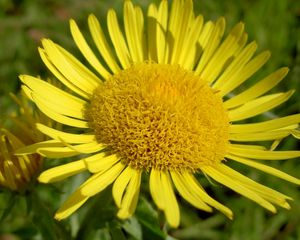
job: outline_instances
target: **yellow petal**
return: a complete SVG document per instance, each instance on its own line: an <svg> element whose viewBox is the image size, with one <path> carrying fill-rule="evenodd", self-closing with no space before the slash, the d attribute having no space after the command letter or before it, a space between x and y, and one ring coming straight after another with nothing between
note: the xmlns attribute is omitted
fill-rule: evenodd
<svg viewBox="0 0 300 240"><path fill-rule="evenodd" d="M179 1L175 0L172 4L169 21L168 29L168 33L167 40L169 48L169 59L171 64L175 64L179 62L180 54L186 38L188 29L190 28L190 20L193 14L193 0Z"/></svg>
<svg viewBox="0 0 300 240"><path fill-rule="evenodd" d="M224 33L225 27L225 19L222 17L217 20L216 25L212 24L207 23L209 24L205 26L204 25L204 30L202 34L200 36L199 41L200 43L202 42L207 44L203 45L199 45L203 48L203 53L198 64L196 66L195 71L194 71L196 75L200 74L205 68L206 65L211 58L214 53L216 49L219 45L221 41L221 39Z"/></svg>
<svg viewBox="0 0 300 240"><path fill-rule="evenodd" d="M231 146L238 148L248 149L261 150L263 151L267 149L265 146L257 145L243 144L239 144L233 143L235 144L231 144Z"/></svg>
<svg viewBox="0 0 300 240"><path fill-rule="evenodd" d="M187 201L197 208L198 208L205 211L211 212L212 210L203 200L196 195L194 193L189 185L188 186L186 180L185 182L183 176L175 171L171 171L171 176L174 184L178 191L186 201Z"/></svg>
<svg viewBox="0 0 300 240"><path fill-rule="evenodd" d="M95 88L101 83L100 79L81 63L72 55L64 49L49 40L44 39L42 42L44 49L53 65L68 79L70 80L87 93L92 94Z"/></svg>
<svg viewBox="0 0 300 240"><path fill-rule="evenodd" d="M200 74L201 78L209 82L210 83L212 83L219 74L223 68L225 63L229 60L230 56L231 58L237 49L238 49L239 45L239 41L241 37L244 30L244 24L240 23L239 22L232 30L227 37L213 55L207 64L208 65L204 68L202 73Z"/></svg>
<svg viewBox="0 0 300 240"><path fill-rule="evenodd" d="M197 48L198 47L196 44L202 31L203 21L203 16L201 15L196 17L196 18L193 22L187 36L181 52L180 55L178 63L185 69L192 70L195 64L195 60Z"/></svg>
<svg viewBox="0 0 300 240"><path fill-rule="evenodd" d="M37 149L37 153L41 154L43 156L50 158L57 158L74 156L82 153L87 154L97 152L103 149L103 145L96 142L90 142L92 143L87 143L75 145L70 145L63 147L53 147L49 146L41 147ZM63 144L66 145L66 143Z"/></svg>
<svg viewBox="0 0 300 240"><path fill-rule="evenodd" d="M64 77L54 65L49 58L45 50L41 48L38 48L41 58L50 71L52 72L57 79L67 87L80 96L86 99L89 99L89 94L79 87L73 82ZM27 96L29 95L27 94L26 94ZM30 99L32 98L30 97L29 97Z"/></svg>
<svg viewBox="0 0 300 240"><path fill-rule="evenodd" d="M153 3L149 5L147 13L147 38L148 52L148 56L149 60L154 60L152 61L158 62L157 57L157 47L156 40L157 36L156 32L157 26L157 8L155 4ZM163 2L162 0L161 4Z"/></svg>
<svg viewBox="0 0 300 240"><path fill-rule="evenodd" d="M153 199L158 208L162 210L165 208L165 203L163 199L163 195L162 191L164 191L161 187L161 176L159 170L152 169L150 173L150 177L149 182L150 192Z"/></svg>
<svg viewBox="0 0 300 240"><path fill-rule="evenodd" d="M85 159L84 160L87 166L88 170L92 173L96 173L108 169L114 165L116 163L120 161L120 157L116 155L112 155L106 156L106 154L102 152L103 153L96 154L92 156Z"/></svg>
<svg viewBox="0 0 300 240"><path fill-rule="evenodd" d="M29 87L32 91L32 99L38 101L47 106L51 110L63 115L74 117L74 118L85 119L84 114L84 110L86 102L55 87L45 81L40 80L40 79L25 75L21 75L20 78L23 83Z"/></svg>
<svg viewBox="0 0 300 240"><path fill-rule="evenodd" d="M54 119L53 120L61 123L67 125L80 128L89 128L88 124L86 121L65 116L56 112L53 108L54 107L49 108L49 105L45 104L45 101L42 100L33 95L32 96L33 100L41 111L50 118ZM23 84L22 89L27 88Z"/></svg>
<svg viewBox="0 0 300 240"><path fill-rule="evenodd" d="M240 72L244 70L243 69L244 65L249 61L255 52L257 48L257 44L254 42L252 42L246 46L236 57L229 65L224 72L216 81L213 85L214 90L215 89L220 89L222 92L222 85L227 82L230 81L234 81L235 78L239 78L240 74Z"/></svg>
<svg viewBox="0 0 300 240"><path fill-rule="evenodd" d="M137 29L138 35L140 39L141 44L141 48L143 59L144 60L148 59L147 58L147 50L148 52L147 46L145 32L144 19L144 15L143 11L140 6L135 6L134 8L136 19Z"/></svg>
<svg viewBox="0 0 300 240"><path fill-rule="evenodd" d="M83 160L79 160L77 161L76 161L61 165L47 170L40 174L40 176L38 178L39 181L43 183L50 183L60 181L66 178L77 174L85 170L86 170L86 166Z"/></svg>
<svg viewBox="0 0 300 240"><path fill-rule="evenodd" d="M203 29L196 44L196 53L195 58L196 62L199 61L200 57L203 53L204 49L206 49L206 47L209 43L211 37L213 33L214 35L215 25L212 21L209 21L204 24Z"/></svg>
<svg viewBox="0 0 300 240"><path fill-rule="evenodd" d="M71 19L70 22L70 27L71 33L76 44L79 49L86 59L94 68L104 79L108 79L111 75L103 66L90 48L87 43L79 29L75 21Z"/></svg>
<svg viewBox="0 0 300 240"><path fill-rule="evenodd" d="M266 200L270 202L278 205L284 208L289 208L289 205L286 200L291 200L291 198L283 194L265 186L256 182L249 178L230 168L223 164L218 165L218 170L224 174L228 176L229 176L242 185L256 193L260 196L264 198Z"/></svg>
<svg viewBox="0 0 300 240"><path fill-rule="evenodd" d="M111 39L117 55L119 60L121 64L124 69L128 68L130 65L131 59L129 56L129 52L123 35L120 29L115 11L111 9L108 11L107 20L107 25L109 33Z"/></svg>
<svg viewBox="0 0 300 240"><path fill-rule="evenodd" d="M288 116L279 118L266 121L257 123L241 124L234 124L230 125L230 133L253 133L257 132L274 130L289 126L300 122L300 114L296 114Z"/></svg>
<svg viewBox="0 0 300 240"><path fill-rule="evenodd" d="M224 102L224 106L228 109L233 108L235 107L243 104L262 95L270 90L274 87L286 76L288 72L288 68L284 67L269 75L251 87L239 94L235 96Z"/></svg>
<svg viewBox="0 0 300 240"><path fill-rule="evenodd" d="M124 24L125 32L129 50L132 58L133 62L142 62L144 59L143 53L144 53L142 40L142 36L143 32L141 32L141 29L138 29L136 12L135 11L134 7L131 1L127 0L124 3Z"/></svg>
<svg viewBox="0 0 300 240"><path fill-rule="evenodd" d="M265 51L255 57L251 60L244 66L243 71L240 72L240 75L231 81L228 81L222 85L220 94L222 95L220 96L224 96L237 87L249 78L256 72L267 62L270 57L270 53L269 51Z"/></svg>
<svg viewBox="0 0 300 240"><path fill-rule="evenodd" d="M161 187L162 189L164 205L165 206L164 210L168 224L173 228L177 228L180 222L180 216L179 207L173 189L170 178L169 173L161 171L161 185L156 187Z"/></svg>
<svg viewBox="0 0 300 240"><path fill-rule="evenodd" d="M107 64L113 73L116 73L120 71L120 68L114 56L110 46L107 41L100 24L96 17L92 14L90 14L88 20L89 28L93 39L98 49L100 54L102 55L103 59Z"/></svg>
<svg viewBox="0 0 300 240"><path fill-rule="evenodd" d="M115 165L103 172L99 172L94 180L84 185L81 190L82 195L90 197L102 191L116 179L125 167L126 166L121 163L116 163Z"/></svg>
<svg viewBox="0 0 300 240"><path fill-rule="evenodd" d="M81 190L80 188L77 190L71 195L69 197L63 204L56 213L54 217L55 219L60 220L64 219L71 215L73 213L79 208L87 201L89 197L84 196L81 194Z"/></svg>
<svg viewBox="0 0 300 240"><path fill-rule="evenodd" d="M60 141L54 140L48 140L46 141L45 141L37 143L31 145L25 146L17 150L16 150L15 154L18 155L24 155L29 154L36 153L38 149L46 147L61 147L65 145Z"/></svg>
<svg viewBox="0 0 300 240"><path fill-rule="evenodd" d="M141 171L139 170L135 170L135 168L128 185L124 196L122 199L122 201L120 209L117 214L119 218L124 219L128 218L132 215L135 210L136 207L141 180Z"/></svg>
<svg viewBox="0 0 300 240"><path fill-rule="evenodd" d="M56 140L63 140L64 142L71 143L87 143L95 141L95 135L91 134L74 134L68 133L54 129L45 125L38 123L37 122L36 128L44 134Z"/></svg>
<svg viewBox="0 0 300 240"><path fill-rule="evenodd" d="M203 189L199 183L192 174L186 172L182 174L183 178L182 180L186 183L185 184L189 186L190 190L191 191L192 191L194 195L196 195L206 203L213 207L221 212L230 219L233 219L233 214L231 210L225 206L218 202L207 194L204 189Z"/></svg>
<svg viewBox="0 0 300 240"><path fill-rule="evenodd" d="M237 121L252 117L267 111L281 104L286 101L293 95L294 91L295 90L290 90L289 92L283 93L272 94L255 99L246 103L240 107L236 108L232 110L229 110L228 115L231 121Z"/></svg>
<svg viewBox="0 0 300 240"><path fill-rule="evenodd" d="M254 133L242 133L230 134L229 139L233 141L263 141L280 139L284 138L291 134L290 130L283 130L279 131L275 130L277 131L270 131Z"/></svg>
<svg viewBox="0 0 300 240"><path fill-rule="evenodd" d="M128 167L124 169L124 170L116 180L113 185L112 193L116 204L120 209L121 206L122 198L128 184L134 175L136 170L135 170L130 167Z"/></svg>
<svg viewBox="0 0 300 240"><path fill-rule="evenodd" d="M226 157L233 160L241 163L252 167L267 173L273 175L277 177L293 183L300 185L300 179L294 177L277 169L255 161L248 159L235 156L231 155L227 155Z"/></svg>
<svg viewBox="0 0 300 240"><path fill-rule="evenodd" d="M167 63L166 48L166 36L167 32L168 14L168 1L164 0L160 3L157 13L156 24L156 34L155 32L156 39L153 41L156 41L157 55L157 59L158 63Z"/></svg>
<svg viewBox="0 0 300 240"><path fill-rule="evenodd" d="M241 184L230 176L223 173L218 168L207 166L200 169L203 171L215 180L220 183L228 187L242 195L256 202L263 207L274 213L276 212L276 208L270 203L264 199L259 195L253 191Z"/></svg>
<svg viewBox="0 0 300 240"><path fill-rule="evenodd" d="M300 157L300 151L272 151L256 149L250 149L246 147L247 145L245 147L237 146L232 144L229 146L228 153L238 156L255 159L268 160L282 160Z"/></svg>

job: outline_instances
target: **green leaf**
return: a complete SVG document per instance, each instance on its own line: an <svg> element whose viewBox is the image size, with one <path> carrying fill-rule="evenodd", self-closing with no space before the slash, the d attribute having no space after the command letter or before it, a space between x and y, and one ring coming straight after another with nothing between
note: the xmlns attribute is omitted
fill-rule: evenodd
<svg viewBox="0 0 300 240"><path fill-rule="evenodd" d="M142 240L142 229L140 224L136 218L135 217L131 217L131 218L124 222L123 226L122 226L125 231L133 237L138 240Z"/></svg>
<svg viewBox="0 0 300 240"><path fill-rule="evenodd" d="M158 219L158 214L147 201L146 199L141 197L138 206L137 205L136 215L138 219L142 226L143 232L143 239L157 239L157 240L161 239L165 239L166 236L164 232L161 230Z"/></svg>
<svg viewBox="0 0 300 240"><path fill-rule="evenodd" d="M0 223L4 221L8 216L11 212L15 204L17 199L17 195L14 193L9 192L8 194L8 198L7 203L8 203L6 207L3 211L0 218Z"/></svg>
<svg viewBox="0 0 300 240"><path fill-rule="evenodd" d="M85 215L80 225L80 229L78 231L75 239L79 240L86 239L94 239L91 237L96 235L97 230L102 229L107 227L107 224L115 219L115 214L116 210L114 204L112 203L111 190L111 186L95 196L91 201L86 204L86 207L88 207L88 210Z"/></svg>
<svg viewBox="0 0 300 240"><path fill-rule="evenodd" d="M112 227L114 228L110 228L110 232L112 240L125 240L127 239L123 232L122 231L120 227Z"/></svg>
<svg viewBox="0 0 300 240"><path fill-rule="evenodd" d="M40 200L38 195L33 191L29 194L28 193L26 200L27 200L27 204L30 205L32 217L32 221L33 223L39 231L42 236L43 240L48 240L67 239L71 239L70 235L63 226L63 225L57 222L53 217L53 213L50 213L50 212L46 205Z"/></svg>
<svg viewBox="0 0 300 240"><path fill-rule="evenodd" d="M20 228L13 232L16 235L23 239L23 240L28 239L33 239L36 234L38 233L36 227L35 227L31 225L32 226L25 226L21 228Z"/></svg>

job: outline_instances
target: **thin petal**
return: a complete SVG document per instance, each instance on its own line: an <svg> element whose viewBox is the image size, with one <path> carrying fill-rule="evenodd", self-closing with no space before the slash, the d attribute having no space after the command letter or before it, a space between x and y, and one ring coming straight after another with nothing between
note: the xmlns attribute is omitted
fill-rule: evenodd
<svg viewBox="0 0 300 240"><path fill-rule="evenodd" d="M149 60L154 60L152 61L158 62L157 58L157 43L156 45L157 31L157 8L155 4L153 3L149 5L147 13L147 36L148 52L148 56Z"/></svg>
<svg viewBox="0 0 300 240"><path fill-rule="evenodd" d="M116 180L113 185L112 193L116 204L120 209L121 205L122 199L127 186L131 179L134 175L136 170L135 170L130 167L128 167L124 169L124 170Z"/></svg>
<svg viewBox="0 0 300 240"><path fill-rule="evenodd" d="M167 62L166 49L166 39L167 33L168 13L168 1L164 0L160 3L157 13L156 24L156 32L155 36L156 36L155 42L156 40L157 55L157 59L158 63L165 63Z"/></svg>
<svg viewBox="0 0 300 240"><path fill-rule="evenodd" d="M187 36L184 45L183 43L183 48L180 54L179 60L178 63L185 69L187 69L192 70L195 64L196 53L197 49L197 44L200 35L202 31L203 23L203 15L202 17L201 15L196 17L196 18L193 22Z"/></svg>
<svg viewBox="0 0 300 240"><path fill-rule="evenodd" d="M239 78L241 70L242 71L243 71L244 65L251 59L257 48L257 44L254 42L252 42L246 46L236 57L226 69L223 74L219 77L213 85L213 88L222 90L222 85L228 81L234 81L235 78Z"/></svg>
<svg viewBox="0 0 300 240"><path fill-rule="evenodd" d="M141 180L141 171L139 170L135 170L135 168L128 185L124 196L122 199L122 201L120 209L117 214L119 218L124 219L128 218L132 215L135 210L139 193Z"/></svg>
<svg viewBox="0 0 300 240"><path fill-rule="evenodd" d="M267 173L273 175L277 177L293 183L299 185L300 185L300 179L294 177L277 169L255 161L248 159L235 156L231 155L227 155L228 158L241 163L252 167Z"/></svg>
<svg viewBox="0 0 300 240"><path fill-rule="evenodd" d="M148 49L146 41L145 29L144 16L143 10L139 6L135 6L134 8L136 20L137 26L137 30L140 43L140 51L142 51L143 61L147 59L147 55Z"/></svg>
<svg viewBox="0 0 300 240"><path fill-rule="evenodd" d="M82 187L81 192L83 196L87 196L89 197L94 195L102 191L103 190L113 182L114 182L119 175L121 173L125 166L121 163L116 163L115 165L105 171L101 172L98 173L96 178L92 181L86 184Z"/></svg>
<svg viewBox="0 0 300 240"><path fill-rule="evenodd" d="M53 107L49 108L49 106L42 100L34 95L31 95L32 99L36 104L41 111L50 118L54 119L53 120L61 123L67 125L80 128L89 128L88 124L86 121L65 116L59 113L57 113L56 109L53 109ZM23 85L22 88L24 91L31 92L31 91L27 86Z"/></svg>
<svg viewBox="0 0 300 240"><path fill-rule="evenodd" d="M63 204L56 213L55 215L55 219L60 220L66 218L72 214L73 213L86 202L89 198L89 197L83 195L82 192L82 188L91 182L93 182L98 176L99 175L95 174L92 176L82 184L79 187Z"/></svg>
<svg viewBox="0 0 300 240"><path fill-rule="evenodd" d="M200 74L204 69L206 65L214 53L216 49L219 45L221 41L221 39L224 33L225 27L225 19L221 17L217 20L216 24L215 24L208 22L204 27L203 33L201 34L199 38L199 42L202 43L202 42L206 45L200 45L201 48L202 46L203 53L198 64L196 66L195 71L194 71L196 75Z"/></svg>
<svg viewBox="0 0 300 240"><path fill-rule="evenodd" d="M199 58L201 62L202 61L200 57L203 53L204 50L210 42L209 41L211 37L215 32L215 24L211 21L209 21L204 24L204 25L198 40L196 43L196 53L195 57L196 65L197 67L199 63ZM198 60L198 64L197 62ZM225 22L224 23L225 25Z"/></svg>
<svg viewBox="0 0 300 240"><path fill-rule="evenodd" d="M72 55L64 49L59 46L51 41L44 39L42 42L44 48L50 60L54 65L65 77L73 82L77 85L88 94L92 94L94 90L102 81L96 76L81 63Z"/></svg>
<svg viewBox="0 0 300 240"><path fill-rule="evenodd" d="M31 145L25 146L17 150L16 150L15 154L18 155L24 155L29 154L36 153L37 150L41 148L48 147L60 147L65 146L61 141L53 140L48 140L46 141L45 141L37 143Z"/></svg>
<svg viewBox="0 0 300 240"><path fill-rule="evenodd" d="M284 138L291 134L291 131L289 130L283 130L279 131L275 130L277 131L270 131L255 133L244 133L230 134L229 139L233 141L256 141L264 141L280 139Z"/></svg>
<svg viewBox="0 0 300 240"><path fill-rule="evenodd" d="M262 95L270 90L274 87L280 82L284 79L288 72L288 68L284 67L269 75L259 82L246 90L238 95L235 96L224 102L224 106L228 109L233 108L235 107L243 104Z"/></svg>
<svg viewBox="0 0 300 240"><path fill-rule="evenodd" d="M181 174L176 172L177 171L172 171L171 174L172 179L174 184L181 196L195 207L208 212L211 212L212 210L199 196L194 194L189 185L187 185L187 182L182 179L184 179L182 175Z"/></svg>
<svg viewBox="0 0 300 240"><path fill-rule="evenodd" d="M274 213L276 212L276 208L270 203L264 199L259 195L253 191L238 182L234 179L233 179L229 176L221 172L218 168L207 166L200 169L203 171L215 180L220 183L228 187L242 195L256 202L263 207Z"/></svg>
<svg viewBox="0 0 300 240"><path fill-rule="evenodd" d="M266 121L257 123L241 124L234 124L230 125L230 133L252 133L264 131L269 131L278 129L292 125L300 122L300 114L295 114L288 116L279 118Z"/></svg>
<svg viewBox="0 0 300 240"><path fill-rule="evenodd" d="M179 0L175 0L172 4L169 21L168 30L168 34L167 39L169 50L169 61L172 65L178 63L181 51L187 35L187 32L190 27L190 20L192 16L193 12L193 4L192 0L181 1Z"/></svg>
<svg viewBox="0 0 300 240"><path fill-rule="evenodd" d="M37 122L36 128L44 134L56 140L61 140L68 143L85 143L94 142L95 140L95 135L93 134L76 134L68 133L54 129L45 125L38 123Z"/></svg>
<svg viewBox="0 0 300 240"><path fill-rule="evenodd" d="M185 183L185 184L189 186L190 190L191 191L192 191L194 195L198 195L204 202L213 207L221 212L230 219L233 219L233 214L231 210L225 206L218 202L207 194L204 189L203 189L199 183L192 174L185 172L187 173L183 173L183 179L182 179Z"/></svg>
<svg viewBox="0 0 300 240"><path fill-rule="evenodd" d="M79 208L87 201L89 197L83 196L80 189L78 189L70 196L69 197L63 204L56 213L54 218L58 220L61 220L66 218L76 211Z"/></svg>
<svg viewBox="0 0 300 240"><path fill-rule="evenodd" d="M78 155L83 153L86 154L97 152L105 148L104 147L103 145L96 142L90 142L92 143L87 143L75 145L69 145L65 147L40 147L37 151L37 153L41 154L43 156L50 158L55 158L68 157ZM65 146L68 143L64 143Z"/></svg>
<svg viewBox="0 0 300 240"><path fill-rule="evenodd" d="M94 68L104 79L108 79L111 75L103 66L90 48L87 43L79 29L75 21L71 19L70 22L70 27L71 33L76 44L79 49L86 59Z"/></svg>
<svg viewBox="0 0 300 240"><path fill-rule="evenodd" d="M295 90L290 90L290 91L283 93L272 94L258 98L254 100L250 101L239 107L228 112L229 119L232 121L237 121L249 118L270 110L286 101L293 95L294 91Z"/></svg>
<svg viewBox="0 0 300 240"><path fill-rule="evenodd" d="M123 68L125 69L129 67L132 60L131 60L127 46L123 35L120 29L117 18L116 13L114 10L110 9L108 12L107 19L107 25L110 37L114 46L116 53Z"/></svg>
<svg viewBox="0 0 300 240"><path fill-rule="evenodd" d="M156 186L162 188L163 198L165 202L165 207L164 211L166 216L167 221L171 227L175 228L179 226L180 220L180 216L179 207L173 189L170 178L169 173L161 171L161 186Z"/></svg>
<svg viewBox="0 0 300 240"><path fill-rule="evenodd" d="M254 149L250 149L246 147L237 146L232 144L231 144L228 149L228 153L238 156L243 157L254 159L269 160L283 160L300 157L300 151L273 151Z"/></svg>
<svg viewBox="0 0 300 240"><path fill-rule="evenodd" d="M84 110L86 102L55 87L47 82L37 78L25 75L21 75L20 80L31 89L32 98L41 101L51 109L56 112L60 114L77 118L81 119L85 119L84 114Z"/></svg>
<svg viewBox="0 0 300 240"><path fill-rule="evenodd" d="M270 53L269 51L265 51L255 57L251 60L244 66L243 71L241 71L239 76L237 76L234 80L230 81L228 81L222 85L221 92L220 91L221 96L224 96L230 92L248 79L255 73L267 62L270 57Z"/></svg>
<svg viewBox="0 0 300 240"><path fill-rule="evenodd" d="M160 187L159 187L161 184L161 176L159 170L152 169L150 173L150 177L149 181L150 191L152 197L156 205L157 205L159 209L163 210L165 207L165 203L163 199L163 195L162 191L165 191Z"/></svg>
<svg viewBox="0 0 300 240"><path fill-rule="evenodd" d="M262 197L268 201L278 205L284 208L289 208L289 204L285 201L288 199L291 200L291 198L283 194L265 186L256 182L249 178L230 168L223 164L218 165L218 170L224 174L231 177L233 179L238 182L242 185L251 190L255 192Z"/></svg>
<svg viewBox="0 0 300 240"><path fill-rule="evenodd" d="M111 167L115 164L120 161L120 157L116 155L112 155L106 156L106 154L104 153L99 153L85 159L84 160L86 164L88 169L91 173L95 173L103 171L110 168Z"/></svg>
<svg viewBox="0 0 300 240"><path fill-rule="evenodd" d="M70 79L70 80L64 77L64 75L60 73L60 72L51 61L48 56L45 50L41 48L38 48L41 58L42 59L44 63L48 68L54 75L58 80L75 93L76 93L80 96L86 99L90 99L90 95L84 90L80 88L80 84L79 86ZM29 98L31 99L30 95ZM27 94L26 94L27 96L29 95Z"/></svg>
<svg viewBox="0 0 300 240"><path fill-rule="evenodd" d="M80 186L63 204L60 208L56 213L55 215L55 219L60 220L68 217L69 216L73 213L86 202L89 198L89 197L83 195L82 192L82 188L94 181L98 178L99 174L95 174L92 176L81 185Z"/></svg>
<svg viewBox="0 0 300 240"><path fill-rule="evenodd" d="M83 160L79 160L73 162L54 167L43 172L38 178L39 181L43 183L51 183L55 182L60 181L66 178L77 174L85 170L86 170L86 166Z"/></svg>
<svg viewBox="0 0 300 240"><path fill-rule="evenodd" d="M235 52L238 48L240 39L244 30L244 24L240 23L233 28L233 29L217 50L209 61L207 65L203 70L203 71L200 75L201 78L209 82L210 83L212 83L219 74L223 68L224 64L227 62L230 57L232 57Z"/></svg>
<svg viewBox="0 0 300 240"><path fill-rule="evenodd" d="M133 62L142 62L144 59L143 52L142 35L143 33L138 28L136 14L134 7L131 1L130 0L126 0L124 3L124 25L128 46Z"/></svg>
<svg viewBox="0 0 300 240"><path fill-rule="evenodd" d="M104 60L107 64L113 73L119 72L120 68L114 56L110 46L107 41L100 24L95 15L91 14L90 14L88 18L88 23L91 34L94 41L98 49Z"/></svg>

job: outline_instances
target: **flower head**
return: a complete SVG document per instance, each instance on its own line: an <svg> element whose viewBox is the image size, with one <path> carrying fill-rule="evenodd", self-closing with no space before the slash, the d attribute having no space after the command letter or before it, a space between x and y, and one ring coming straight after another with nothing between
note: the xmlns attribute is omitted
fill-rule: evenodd
<svg viewBox="0 0 300 240"><path fill-rule="evenodd" d="M29 153L35 150L42 155L51 158L61 158L85 154L81 159L49 169L40 175L39 180L45 183L59 181L84 171L93 174L69 198L58 211L54 217L61 219L68 217L90 198L113 183L112 193L118 209L118 216L123 219L130 217L134 212L138 200L142 174L148 175L151 195L158 208L163 211L170 226L177 227L181 221L175 190L187 201L198 209L211 212L214 207L231 219L233 215L230 209L213 199L201 186L196 175L204 174L259 204L272 212L277 212L274 204L289 209L289 197L256 182L227 166L226 161L236 161L300 185L300 180L262 163L261 160L278 160L300 157L300 151L274 151L250 142L267 141L277 142L289 135L300 136L297 130L300 114L254 123L242 123L238 122L263 113L286 101L294 91L271 94L266 94L285 77L289 69L281 68L235 96L228 94L246 81L266 63L270 55L267 51L254 56L257 46L255 42L248 43L243 23L238 23L224 38L225 21L223 17L214 22L203 22L203 16L194 16L192 0L174 0L169 10L168 1L164 0L158 6L150 4L146 15L130 1L126 0L124 4L124 32L120 27L114 10L109 10L107 16L107 29L110 36L106 36L94 14L89 16L88 23L93 40L103 61L93 52L74 21L70 20L71 32L75 42L92 69L81 63L70 53L50 40L44 39L39 50L42 59L49 69L70 91L66 92L42 80L26 75L20 77L25 92L47 116L58 122L72 127L72 132L65 132L38 123L37 128L52 139L23 149L23 153Z"/></svg>
<svg viewBox="0 0 300 240"><path fill-rule="evenodd" d="M6 128L0 125L0 186L7 188L13 191L23 192L31 181L33 181L39 172L42 162L42 157L36 154L26 155L15 155L17 150L27 145L35 143L43 140L44 136L35 130L33 126L38 122L42 120L38 114L34 111L25 97L18 98L12 94L13 99L15 100L19 107L18 112L9 117L12 121L13 125Z"/></svg>

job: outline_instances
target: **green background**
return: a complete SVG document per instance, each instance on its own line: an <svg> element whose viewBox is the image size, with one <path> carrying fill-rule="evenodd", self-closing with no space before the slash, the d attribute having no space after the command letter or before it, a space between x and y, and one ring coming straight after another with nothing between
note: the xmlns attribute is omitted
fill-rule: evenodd
<svg viewBox="0 0 300 240"><path fill-rule="evenodd" d="M180 200L182 219L181 229L166 231L160 224L163 220L162 214L157 212L156 208L149 199L147 192L143 192L136 215L132 220L124 222L114 218L115 208L111 202L110 189L101 194L88 203L69 219L59 223L52 219L54 212L62 201L87 176L78 176L67 181L62 184L34 187L32 193L25 196L11 194L4 190L0 191L0 214L4 214L0 222L0 239L72 239L116 239L157 239L226 239L237 240L300 239L300 196L299 187L243 166L235 165L235 167L248 176L257 181L282 192L294 198L291 212L280 208L277 215L271 214L254 203L219 185L203 181L209 192L213 194L218 200L231 208L236 216L232 222L217 212L209 214L198 211ZM8 96L10 92L17 93L20 87L18 77L19 73L37 76L48 76L48 72L40 59L37 49L41 38L50 38L72 52L77 56L81 57L72 40L67 19L74 18L85 34L88 35L87 18L89 13L94 13L105 26L106 13L109 8L115 8L121 17L123 0L102 1L98 0L69 0L65 1L53 0L0 0L0 110L2 118L14 110L15 106ZM275 115L282 116L299 112L300 106L300 0L201 0L194 3L195 11L204 15L205 20L214 20L223 15L226 19L227 31L240 21L245 22L250 41L256 40L259 46L258 51L271 50L272 57L262 70L248 82L253 82L280 67L287 66L291 69L286 79L273 91L285 91L292 88L297 91L288 102L274 110ZM269 163L295 176L300 177L300 159ZM299 145L296 140L289 138L280 144L278 150L299 149ZM135 1L140 4L145 10L151 0ZM58 164L52 161L49 165Z"/></svg>

